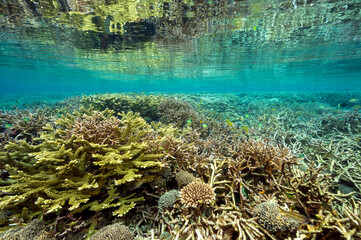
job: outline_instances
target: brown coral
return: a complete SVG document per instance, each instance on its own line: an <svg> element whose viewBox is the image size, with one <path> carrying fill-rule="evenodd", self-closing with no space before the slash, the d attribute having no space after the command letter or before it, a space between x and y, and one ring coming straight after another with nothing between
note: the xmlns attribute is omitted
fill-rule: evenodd
<svg viewBox="0 0 361 240"><path fill-rule="evenodd" d="M89 239L92 240L130 240L134 239L134 235L132 231L126 226L121 224L122 223L116 223L102 228Z"/></svg>
<svg viewBox="0 0 361 240"><path fill-rule="evenodd" d="M293 230L297 227L298 223L295 221L289 218L282 216L279 206L277 202L273 200L271 200L257 205L253 210L254 215L258 217L258 221L263 227L272 232L281 231Z"/></svg>
<svg viewBox="0 0 361 240"><path fill-rule="evenodd" d="M233 160L231 164L231 171L233 175L241 174L240 177L244 177L248 175L253 172L264 173L275 175L275 173L284 173L286 166L297 162L297 159L291 155L289 149L284 147L276 146L268 142L261 140L246 140L240 143L236 150L233 154Z"/></svg>
<svg viewBox="0 0 361 240"><path fill-rule="evenodd" d="M12 240L27 239L31 239L35 240L44 239L45 234L44 231L45 225L43 221L39 220L33 220L32 222L25 226L18 227L14 229L9 230L0 234L0 240ZM46 239L54 239L49 236L48 235Z"/></svg>
<svg viewBox="0 0 361 240"><path fill-rule="evenodd" d="M203 182L199 181L194 181L183 188L181 189L180 196L182 204L184 204L188 206L195 207L200 203L204 203L208 204L212 202L215 198L216 195L213 188L209 185Z"/></svg>
<svg viewBox="0 0 361 240"><path fill-rule="evenodd" d="M196 179L193 175L186 171L182 170L178 172L177 171L175 178L177 182L180 187L187 185L194 181Z"/></svg>
<svg viewBox="0 0 361 240"><path fill-rule="evenodd" d="M83 115L81 118L77 118L74 122L73 126L70 127L67 132L68 137L75 135L81 136L81 137L90 142L95 143L105 144L109 146L117 145L119 139L118 134L116 130L119 126L121 124L121 120L113 116L107 117L103 117L105 116L96 110L92 116Z"/></svg>
<svg viewBox="0 0 361 240"><path fill-rule="evenodd" d="M193 119L199 115L194 111L189 103L180 101L172 98L170 98L161 102L158 108L159 115L161 116L161 121L168 124L171 123L175 124L177 127L181 127L185 125L189 119Z"/></svg>

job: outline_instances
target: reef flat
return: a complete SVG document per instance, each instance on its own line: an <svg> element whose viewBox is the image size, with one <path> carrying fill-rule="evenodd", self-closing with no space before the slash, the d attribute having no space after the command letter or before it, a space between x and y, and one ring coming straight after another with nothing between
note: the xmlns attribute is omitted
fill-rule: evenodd
<svg viewBox="0 0 361 240"><path fill-rule="evenodd" d="M50 101L51 95L43 102L35 101L3 103L0 113L1 128L0 139L0 239L228 239L361 239L361 136L360 93L224 93L170 94L120 93L76 96L60 101Z"/></svg>

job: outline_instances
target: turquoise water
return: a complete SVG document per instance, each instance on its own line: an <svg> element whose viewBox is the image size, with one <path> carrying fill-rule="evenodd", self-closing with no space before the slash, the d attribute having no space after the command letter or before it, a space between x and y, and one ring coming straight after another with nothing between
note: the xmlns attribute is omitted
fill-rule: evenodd
<svg viewBox="0 0 361 240"><path fill-rule="evenodd" d="M361 18L359 13L360 5L359 1L280 1L276 3L272 1L219 1L217 5L221 14L198 20L206 22L200 27L194 24L193 29L197 33L188 33L192 28L192 24L197 21L197 10L193 11L195 16L187 12L180 12L190 25L182 24L182 35L174 30L180 23L171 20L171 15L165 15L158 19L151 18L143 20L151 25L153 30L134 31L129 27L125 33L109 33L105 30L97 31L83 30L73 22L65 24L58 19L61 12L46 15L38 9L36 14L18 12L11 14L11 4L1 6L0 63L0 75L1 93L44 92L79 92L83 93L144 91L149 92L194 92L203 91L226 92L262 91L361 91ZM172 31L162 26L159 19L171 22ZM191 4L185 1L184 5L192 9L203 4L196 2ZM213 7L209 11L210 16L218 8ZM141 25L138 19L135 24ZM25 8L17 4L19 9Z"/></svg>

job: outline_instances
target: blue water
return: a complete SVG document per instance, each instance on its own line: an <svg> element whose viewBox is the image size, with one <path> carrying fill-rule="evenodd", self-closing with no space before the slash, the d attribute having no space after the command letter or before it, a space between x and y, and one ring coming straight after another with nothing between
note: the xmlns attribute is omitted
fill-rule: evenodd
<svg viewBox="0 0 361 240"><path fill-rule="evenodd" d="M90 40L82 38L77 39L65 34L67 28L54 29L53 24L41 22L38 34L29 34L35 26L23 25L18 26L5 22L7 15L3 14L0 38L0 81L2 94L41 92L76 92L87 93L144 91L149 92L200 92L287 91L361 91L361 45L360 14L353 14L360 5L355 1L345 1L337 3L320 1L308 5L295 2L286 9L261 10L256 15L256 27L240 28L235 17L229 17L224 25L232 25L234 29L226 29L221 31L211 30L198 36L192 36L183 41L163 41L172 37L165 34L160 42L156 39L161 33L152 38L130 44L133 40L125 40L126 47L117 49L105 49L101 46L83 47L81 42ZM303 23L307 15L306 11L316 10L330 19ZM283 16L285 10L293 21L292 30L286 30L288 23L283 21L270 23L271 15ZM250 5L258 1L247 1ZM351 2L353 7L347 7Z"/></svg>

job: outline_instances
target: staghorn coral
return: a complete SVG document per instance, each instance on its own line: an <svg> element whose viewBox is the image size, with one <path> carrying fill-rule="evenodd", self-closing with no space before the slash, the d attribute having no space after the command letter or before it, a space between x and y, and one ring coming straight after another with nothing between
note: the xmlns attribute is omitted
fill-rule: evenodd
<svg viewBox="0 0 361 240"><path fill-rule="evenodd" d="M170 191L164 194L159 198L158 203L158 208L161 210L172 206L178 198L180 193L179 192L178 190L170 190Z"/></svg>
<svg viewBox="0 0 361 240"><path fill-rule="evenodd" d="M110 116L113 112L105 111L100 113L83 109L85 115L77 112L72 115L68 114L57 121L55 128L48 128L48 133L43 133L39 139L41 143L37 145L32 145L20 140L18 144L10 143L6 148L9 152L0 154L0 162L5 164L10 176L14 180L12 184L1 186L0 190L9 194L0 197L0 208L6 210L11 210L17 217L26 219L45 214L64 212L78 213L88 209L95 212L112 209L113 215L122 216L135 206L136 202L142 201L144 197L135 197L135 193L129 192L133 186L152 181L155 177L152 173L159 172L163 165L159 160L161 153L155 154L149 146L149 141L156 141L154 131L139 115L131 112L120 114L120 125L113 130L117 132L117 145L109 146L91 142L78 135L68 136L69 128L76 121L77 117L97 115Z"/></svg>
<svg viewBox="0 0 361 240"><path fill-rule="evenodd" d="M178 100L171 98L170 98L161 102L158 108L159 115L161 116L161 121L166 124L171 123L175 124L177 127L181 127L185 125L188 119L193 121L197 116L198 119L198 114L194 111L192 107L189 103Z"/></svg>
<svg viewBox="0 0 361 240"><path fill-rule="evenodd" d="M335 116L336 115L328 115L328 116L321 119L321 125L320 134L323 135L327 134L331 132L339 132L353 134L357 134L361 132L361 116L358 110L355 110L342 115L339 114Z"/></svg>
<svg viewBox="0 0 361 240"><path fill-rule="evenodd" d="M3 150L5 145L9 142L14 142L17 140L23 140L30 143L36 143L35 138L39 136L39 133L47 123L49 123L52 117L50 111L45 108L35 108L33 109L26 109L22 110L18 109L7 111L6 110L2 111L0 109L0 149Z"/></svg>
<svg viewBox="0 0 361 240"><path fill-rule="evenodd" d="M209 185L203 182L199 181L195 181L182 188L180 194L181 202L187 206L196 207L201 203L210 204L211 202L215 200L216 195L213 188Z"/></svg>
<svg viewBox="0 0 361 240"><path fill-rule="evenodd" d="M193 175L186 171L182 170L178 172L177 171L175 178L177 182L179 187L183 187L183 186L187 185L196 180L196 179Z"/></svg>
<svg viewBox="0 0 361 240"><path fill-rule="evenodd" d="M101 113L96 111L92 116L88 116L84 114L82 117L78 118L73 122L71 124L68 128L66 132L68 139L73 135L77 135L90 142L94 143L105 144L109 146L117 145L119 140L118 135L119 127L121 124L121 120L113 116L106 117Z"/></svg>
<svg viewBox="0 0 361 240"><path fill-rule="evenodd" d="M269 142L261 140L254 140L251 139L247 140L241 141L235 150L231 150L232 156L232 160L229 168L232 176L239 178L246 178L252 175L257 174L264 174L272 176L284 174L288 171L291 164L297 163L297 158L292 155L291 154L288 148L273 145Z"/></svg>
<svg viewBox="0 0 361 240"><path fill-rule="evenodd" d="M273 232L282 231L295 230L298 224L297 222L293 220L283 216L282 215L277 202L273 200L265 202L264 202L255 206L253 210L253 214L258 217L258 221L263 227L269 231Z"/></svg>
<svg viewBox="0 0 361 240"><path fill-rule="evenodd" d="M309 166L306 172L296 169L297 168L292 169L292 174L289 178L287 190L291 195L292 197L297 199L295 205L300 207L306 213L310 216L313 216L326 207L328 212L329 211L333 212L332 207L332 202L334 198L334 194L332 192L336 187L330 174L320 172L323 171L314 167L314 161ZM286 189L286 187L279 186L282 188Z"/></svg>
<svg viewBox="0 0 361 240"><path fill-rule="evenodd" d="M114 223L116 224L109 225L102 228L96 233L95 234L91 236L90 240L133 240L134 238L134 233L126 226L120 223Z"/></svg>

